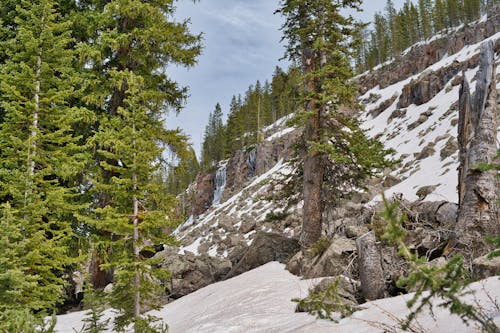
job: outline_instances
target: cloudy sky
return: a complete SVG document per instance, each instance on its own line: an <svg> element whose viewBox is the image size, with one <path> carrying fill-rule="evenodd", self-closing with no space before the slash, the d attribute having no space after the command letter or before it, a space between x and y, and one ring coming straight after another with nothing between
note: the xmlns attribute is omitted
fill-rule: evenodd
<svg viewBox="0 0 500 333"><path fill-rule="evenodd" d="M203 32L203 54L199 57L197 66L188 70L174 67L168 69L169 74L181 84L190 88L190 96L184 110L177 116L171 115L167 121L167 127L172 128L180 127L190 136L198 155L209 113L214 109L216 103L220 102L225 115L227 115L229 103L232 95L243 94L248 87L258 79L262 81L270 79L276 65L286 68L287 64L279 61L284 52L283 44L280 44L282 17L272 14L278 6L279 0L205 0L195 3L189 0L180 0L178 4L176 16L181 20L191 18L191 31L195 33ZM364 11L355 15L364 21L370 21L376 11L383 11L386 0L365 0ZM404 0L395 0L396 8L402 4Z"/></svg>

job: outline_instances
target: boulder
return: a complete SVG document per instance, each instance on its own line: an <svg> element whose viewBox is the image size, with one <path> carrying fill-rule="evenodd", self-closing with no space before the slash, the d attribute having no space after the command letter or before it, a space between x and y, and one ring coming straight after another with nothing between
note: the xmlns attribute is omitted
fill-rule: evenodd
<svg viewBox="0 0 500 333"><path fill-rule="evenodd" d="M363 235L369 231L368 229L369 228L364 225L359 226L355 225L350 225L352 226L347 226L345 229L345 233L346 237L350 238L355 239Z"/></svg>
<svg viewBox="0 0 500 333"><path fill-rule="evenodd" d="M168 247L163 251L156 254L155 258L159 259L161 266L171 272L171 278L166 285L168 296L172 298L179 298L197 290L210 284L221 280L230 270L232 266L231 262L227 259L214 257L204 254L197 256L188 252L185 254L178 254L176 247Z"/></svg>
<svg viewBox="0 0 500 333"><path fill-rule="evenodd" d="M318 257L312 259L312 263L305 273L305 277L309 278L341 275L344 274L349 262L349 258L356 250L356 244L354 240L343 237L334 237L331 241L330 245L326 251Z"/></svg>
<svg viewBox="0 0 500 333"><path fill-rule="evenodd" d="M500 275L500 258L499 256L492 258L490 258L486 255L477 258L473 260L473 271L476 276L481 279L486 278L492 276Z"/></svg>
<svg viewBox="0 0 500 333"><path fill-rule="evenodd" d="M251 245L249 246L241 260L233 268L225 278L229 278L240 274L267 263L273 261L278 261L282 263L287 263L300 249L298 239L285 237L281 234L258 231Z"/></svg>
<svg viewBox="0 0 500 333"><path fill-rule="evenodd" d="M243 220L238 232L245 234L255 229L256 225L256 223L255 219L249 218L244 220Z"/></svg>
<svg viewBox="0 0 500 333"><path fill-rule="evenodd" d="M304 269L306 266L306 258L303 253L302 251L299 251L289 260L286 266L286 269L291 273L297 276L302 276L304 273Z"/></svg>

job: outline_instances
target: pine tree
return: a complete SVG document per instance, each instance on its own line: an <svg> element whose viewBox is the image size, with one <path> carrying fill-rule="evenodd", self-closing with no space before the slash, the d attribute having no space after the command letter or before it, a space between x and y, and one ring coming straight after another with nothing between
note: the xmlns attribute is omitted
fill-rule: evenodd
<svg viewBox="0 0 500 333"><path fill-rule="evenodd" d="M301 245L306 248L310 246L320 238L322 229L323 197L323 180L329 178L336 181L334 193L342 193L345 185L362 184L363 179L387 164L384 157L387 153L378 141L368 139L355 120L349 118L338 109L343 105L352 105L356 94L356 87L349 79L352 75L349 59L351 54L349 42L354 32L354 19L350 16L343 16L340 11L345 8L359 9L360 1L355 0L338 2L327 0L319 0L311 3L305 0L283 0L277 12L285 17L283 28L284 38L288 40L287 55L291 60L301 64L303 69L303 82L304 92L302 96L304 110L296 114L295 119L297 123L305 126L302 158L304 207L302 229L300 239ZM348 179L343 185L341 179Z"/></svg>
<svg viewBox="0 0 500 333"><path fill-rule="evenodd" d="M227 122L228 153L231 153L243 147L241 136L243 135L243 126L242 119L240 116L241 101L240 101L233 95L230 105L230 109Z"/></svg>
<svg viewBox="0 0 500 333"><path fill-rule="evenodd" d="M401 50L400 45L401 44L397 38L397 28L396 24L397 24L396 20L397 12L395 8L394 4L392 0L387 0L385 9L386 15L386 20L389 28L388 32L391 37L392 44L391 47L391 55L394 57L398 55Z"/></svg>
<svg viewBox="0 0 500 333"><path fill-rule="evenodd" d="M73 130L76 123L89 117L86 110L70 105L70 101L81 93L79 89L79 74L73 69L74 51L68 49L72 42L70 35L70 22L64 20L56 10L57 5L53 0L20 1L14 13L16 26L11 38L2 44L6 61L0 65L0 104L5 113L4 121L0 123L0 200L5 203L2 207L3 230L10 230L1 246L0 251L18 251L22 255L5 267L2 263L0 270L17 274L24 274L23 278L10 279L8 273L6 283L11 283L5 293L13 298L1 297L0 309L21 309L25 313L35 312L38 316L43 315L43 310L50 310L63 301L64 272L74 262L69 246L74 236L71 227L76 221L75 215L80 208L77 177L83 172L87 157L80 139ZM14 243L18 248L11 248Z"/></svg>
<svg viewBox="0 0 500 333"><path fill-rule="evenodd" d="M119 330L133 322L136 333L148 321L141 316L141 311L145 306L156 308L159 304L159 296L162 292L161 281L168 279L168 272L158 267L158 260L145 257L142 253L148 250L148 244L168 243L170 238L162 233L165 228L172 228L178 222L172 214L174 198L163 193L163 186L157 182L154 176L158 171L160 165L156 162L162 154L162 148L157 142L169 143L176 140L175 133L165 130L161 119L151 115L146 98L152 92L145 89L142 78L128 71L115 74L116 85L121 86L126 82L127 88L123 107L118 108L119 117L110 116L102 120L102 126L94 139L98 143L99 153L107 157L107 161L118 161L118 166L104 161L100 164L104 170L114 172L114 177L110 183L95 178L95 190L99 193L105 193L111 200L105 207L95 209L95 219L89 222L97 229L113 235L113 238L101 237L97 245L110 249L109 262L102 267L114 269L115 276L114 287L110 303L116 309L121 310L120 316L115 320L115 328Z"/></svg>
<svg viewBox="0 0 500 333"><path fill-rule="evenodd" d="M443 1L445 0L435 0L433 14L434 25L434 29L436 33L447 27L447 20L446 7L444 2Z"/></svg>
<svg viewBox="0 0 500 333"><path fill-rule="evenodd" d="M91 170L93 203L91 213L85 220L93 232L95 248L103 249L101 255L95 253L93 265L99 267L94 274L92 281L96 288L102 288L107 281L102 277L106 270L113 272L114 284L111 305L121 311L115 329L120 329L132 323L136 332L145 331L149 320L140 314L145 305L154 307L158 305L159 283L167 278L168 273L158 267L157 263L145 254L151 252L148 244L168 243L171 239L162 230L171 228L177 221L172 209L175 204L174 198L164 194L165 184L161 174L164 148L169 147L171 152L187 151L186 138L178 131L168 131L164 129L164 120L167 110L180 111L188 91L168 77L165 70L169 64L193 66L200 51L200 36L189 34L187 22L173 21L175 6L172 0L145 1L131 0L89 0L78 3L89 27L78 27L86 43L80 50L88 76L88 94L83 101L99 116L92 129L97 133L87 141L95 147L95 168Z"/></svg>
<svg viewBox="0 0 500 333"><path fill-rule="evenodd" d="M226 147L226 131L225 127L223 123L223 115L221 106L218 102L215 107L213 115L214 127L214 150L212 159L215 163L220 161L224 159L226 154L225 155Z"/></svg>
<svg viewBox="0 0 500 333"><path fill-rule="evenodd" d="M431 1L429 0L419 0L419 17L421 30L423 39L426 39L430 37L432 33L431 16Z"/></svg>

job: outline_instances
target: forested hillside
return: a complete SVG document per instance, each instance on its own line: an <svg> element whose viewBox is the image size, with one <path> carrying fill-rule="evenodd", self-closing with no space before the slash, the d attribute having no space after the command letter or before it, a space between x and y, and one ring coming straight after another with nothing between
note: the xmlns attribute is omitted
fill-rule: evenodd
<svg viewBox="0 0 500 333"><path fill-rule="evenodd" d="M372 22L372 29L361 21L356 36L359 40L354 59L357 71L361 73L400 55L400 53L415 43L425 40L440 33L446 33L449 29L457 27L461 24L468 24L480 18L481 14L498 2L497 0L430 0L406 1L401 9L397 11L392 0L387 0L384 13L376 13Z"/></svg>

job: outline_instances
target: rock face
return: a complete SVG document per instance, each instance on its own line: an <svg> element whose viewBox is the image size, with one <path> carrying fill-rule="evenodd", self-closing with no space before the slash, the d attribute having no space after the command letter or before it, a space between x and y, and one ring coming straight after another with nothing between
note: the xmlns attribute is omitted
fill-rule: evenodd
<svg viewBox="0 0 500 333"><path fill-rule="evenodd" d="M192 211L192 215L197 216L203 213L212 203L214 191L214 183L215 173L210 173L206 174L202 173L197 176L196 183L195 197Z"/></svg>
<svg viewBox="0 0 500 333"><path fill-rule="evenodd" d="M463 27L452 36L444 36L441 38L437 38L426 44L418 44L407 51L406 55L379 69L359 78L359 85L361 94L378 85L383 88L405 79L421 72L428 67L442 59L446 54L453 54L457 52L467 45L475 44L491 36L500 31L500 6L496 6L488 14L488 20L477 24ZM496 49L500 48L500 42L497 42Z"/></svg>
<svg viewBox="0 0 500 333"><path fill-rule="evenodd" d="M417 79L419 80L413 80L403 88L402 94L398 102L398 108L405 108L412 104L419 105L426 103L439 93L449 81L453 79L460 72L469 68L473 68L477 66L479 58L478 54L467 61L461 63L457 62L452 63L451 65L440 69L434 72L424 74Z"/></svg>
<svg viewBox="0 0 500 333"><path fill-rule="evenodd" d="M187 253L183 255L177 253L177 248L173 247L169 247L163 251L156 254L155 257L161 260L161 266L170 271L172 275L170 280L166 286L168 298L179 298L217 281L222 280L225 275L229 272L232 266L231 262L226 259L209 256L205 254L197 256L191 253Z"/></svg>
<svg viewBox="0 0 500 333"><path fill-rule="evenodd" d="M260 143L257 148L257 156L256 171L257 175L262 174L273 167L280 159L288 160L290 156L293 152L293 146L296 142L302 132L300 129L296 129L291 132L283 136L276 139L270 140L266 140Z"/></svg>
<svg viewBox="0 0 500 333"><path fill-rule="evenodd" d="M282 234L270 233L259 231L255 237L252 243L248 248L242 258L229 273L226 277L229 278L247 271L272 261L278 261L282 263L286 263L301 249L297 238L285 238Z"/></svg>
<svg viewBox="0 0 500 333"><path fill-rule="evenodd" d="M484 254L493 249L484 239L485 235L500 235L499 210L498 201L500 197L500 184L496 170L482 170L476 166L495 163L498 148L497 141L497 100L495 54L492 41L481 44L480 64L477 76L476 90L471 97L469 86L466 78L463 79L460 91L458 136L460 165L459 170L459 211L457 224L455 229L457 246L469 257L474 257Z"/></svg>
<svg viewBox="0 0 500 333"><path fill-rule="evenodd" d="M222 201L224 201L236 193L243 188L244 184L248 181L248 179L256 175L255 169L255 165L250 162L254 159L261 157L257 156L255 148L249 151L241 150L236 151L230 159L229 159L227 167L227 180L225 190Z"/></svg>
<svg viewBox="0 0 500 333"><path fill-rule="evenodd" d="M222 203L243 189L250 179L266 172L271 168L280 160L288 160L293 152L293 146L302 133L302 129L295 129L291 130L285 127L286 131L282 136L273 137L272 130L268 130L270 138L263 141L257 146L246 150L239 150L235 152L227 162L226 171L226 182L220 203ZM198 216L211 207L214 196L214 183L216 170L211 172L199 174L193 185L183 194L179 196L180 204L178 211L186 215ZM279 134L283 127L277 127L274 131Z"/></svg>

